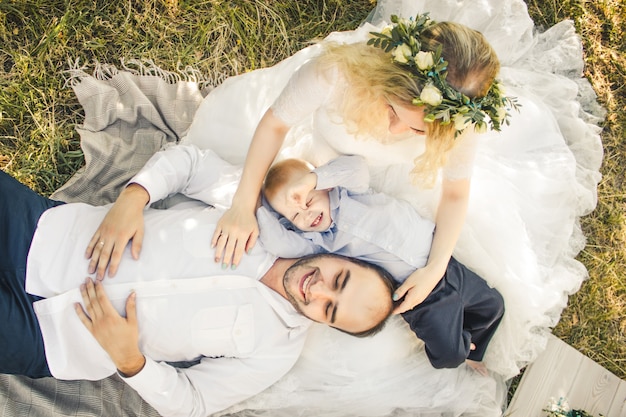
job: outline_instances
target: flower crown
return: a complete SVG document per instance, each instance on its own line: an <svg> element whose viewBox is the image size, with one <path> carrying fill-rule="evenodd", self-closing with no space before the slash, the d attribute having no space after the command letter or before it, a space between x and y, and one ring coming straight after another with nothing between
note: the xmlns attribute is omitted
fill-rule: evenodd
<svg viewBox="0 0 626 417"><path fill-rule="evenodd" d="M446 80L448 63L441 55L442 49L440 45L435 51L422 51L421 32L435 23L426 13L410 19L402 19L395 15L391 16L392 25L387 26L380 32L369 32L373 36L367 43L391 53L394 62L409 67L411 73L423 83L423 88L419 97L414 97L412 104L426 107L425 122L431 123L438 119L443 126L453 122L456 130L455 137L472 124L476 132L483 133L489 128L500 132L502 124L509 124L509 109L518 109L517 98L504 96L502 87L498 81L494 80L485 97L470 98L449 85Z"/></svg>

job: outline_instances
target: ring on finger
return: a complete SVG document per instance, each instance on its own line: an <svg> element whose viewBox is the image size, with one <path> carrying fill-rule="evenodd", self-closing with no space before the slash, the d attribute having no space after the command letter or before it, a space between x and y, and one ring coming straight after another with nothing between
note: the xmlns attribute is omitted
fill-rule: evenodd
<svg viewBox="0 0 626 417"><path fill-rule="evenodd" d="M100 246L104 246L105 242L104 241L100 241L99 244Z"/></svg>

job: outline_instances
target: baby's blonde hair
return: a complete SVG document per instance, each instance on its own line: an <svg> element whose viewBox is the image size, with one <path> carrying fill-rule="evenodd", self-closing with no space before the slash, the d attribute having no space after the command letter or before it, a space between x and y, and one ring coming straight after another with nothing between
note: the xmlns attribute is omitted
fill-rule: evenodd
<svg viewBox="0 0 626 417"><path fill-rule="evenodd" d="M420 95L423 86L417 78L412 75L408 67L393 62L391 55L383 50L363 43L341 45L331 44L326 47L324 54L319 57L319 64L322 69L337 66L346 78L348 91L343 95L340 110L349 131L358 136L369 135L383 142L388 136L388 103L392 101L407 107L412 106L412 100ZM447 81L454 88L472 98L485 96L499 71L500 65L496 53L481 33L458 23L450 22L439 22L422 31L421 38L424 50L434 51L441 44L443 58L448 61ZM455 131L454 124L443 125L438 121L426 124L426 151L414 161L414 167L411 173L413 182L428 187L433 185L439 169L446 163L448 154L455 144Z"/></svg>
<svg viewBox="0 0 626 417"><path fill-rule="evenodd" d="M303 160L294 158L290 158L278 162L271 166L266 175L262 189L266 199L271 203L279 190L286 185L291 178L296 174L305 174L311 171L314 168L309 163Z"/></svg>

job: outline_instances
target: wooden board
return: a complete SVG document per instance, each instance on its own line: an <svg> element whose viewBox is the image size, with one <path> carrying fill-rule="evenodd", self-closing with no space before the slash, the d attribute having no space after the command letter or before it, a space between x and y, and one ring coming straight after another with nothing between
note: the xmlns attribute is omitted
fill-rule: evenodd
<svg viewBox="0 0 626 417"><path fill-rule="evenodd" d="M551 335L546 350L526 369L507 411L503 414L507 417L542 417L546 414L541 410L546 407L551 398L565 397L572 408L585 410L595 416L603 415L607 417L626 417L626 381L620 379L616 376L556 337Z"/></svg>

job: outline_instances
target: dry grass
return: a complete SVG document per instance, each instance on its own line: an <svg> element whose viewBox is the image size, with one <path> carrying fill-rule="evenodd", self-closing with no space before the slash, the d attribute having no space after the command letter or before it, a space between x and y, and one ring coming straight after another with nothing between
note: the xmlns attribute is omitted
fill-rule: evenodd
<svg viewBox="0 0 626 417"><path fill-rule="evenodd" d="M370 0L289 1L285 0L209 0L180 3L176 0L78 1L46 0L13 1L3 0L0 4L0 167L40 192L48 194L65 182L83 162L74 125L82 120L81 109L71 90L64 87L63 71L69 59L79 59L83 62L99 61L117 64L120 57L138 57L151 59L166 69L193 64L201 71L217 79L222 74L233 74L268 66L298 50L312 38L322 36L333 30L351 29L364 19L373 5ZM527 0L531 14L539 26L547 27L564 18L573 19L584 42L587 66L586 73L608 112L603 134L606 157L602 170L604 177L600 185L598 209L582 220L589 244L579 257L590 270L590 278L572 299L556 331L559 336L622 378L626 378L626 300L624 271L626 267L626 220L624 183L626 164L624 136L626 124L626 44L624 39L626 10L623 0Z"/></svg>

